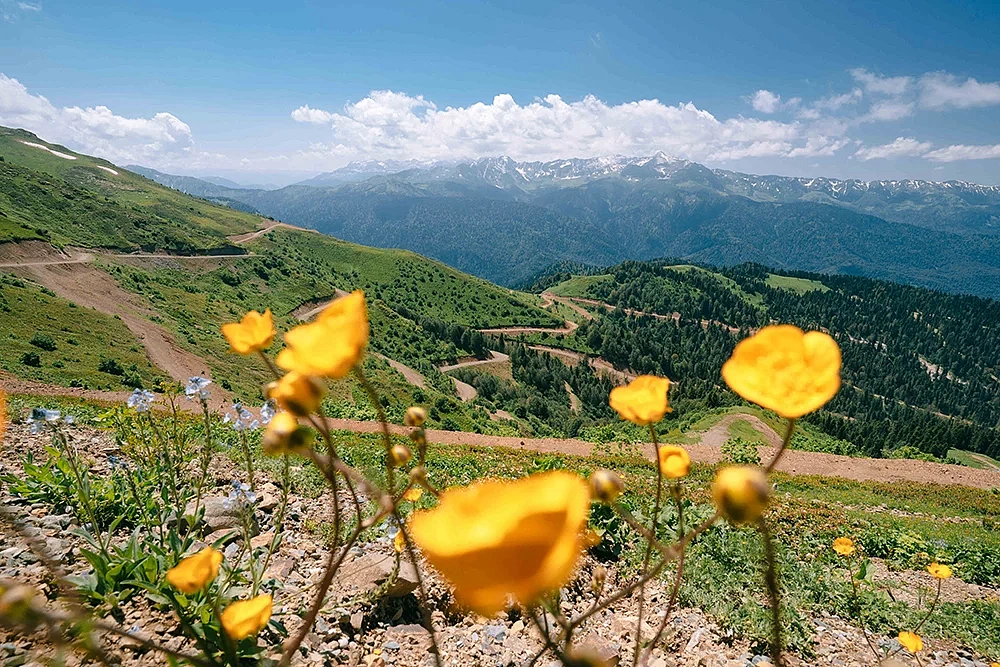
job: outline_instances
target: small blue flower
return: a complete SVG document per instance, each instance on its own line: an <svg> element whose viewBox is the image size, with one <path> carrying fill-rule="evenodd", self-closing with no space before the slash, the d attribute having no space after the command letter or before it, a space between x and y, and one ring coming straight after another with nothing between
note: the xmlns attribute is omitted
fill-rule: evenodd
<svg viewBox="0 0 1000 667"><path fill-rule="evenodd" d="M274 399L268 399L261 408L260 413L260 423L264 425L268 425L277 412L277 405Z"/></svg>
<svg viewBox="0 0 1000 667"><path fill-rule="evenodd" d="M213 381L200 376L192 376L185 388L185 394L190 399L196 397L202 401L206 401L210 395L207 388Z"/></svg>
<svg viewBox="0 0 1000 667"><path fill-rule="evenodd" d="M150 390L143 390L136 388L127 400L128 407L132 408L141 413L149 411L155 399L155 395Z"/></svg>

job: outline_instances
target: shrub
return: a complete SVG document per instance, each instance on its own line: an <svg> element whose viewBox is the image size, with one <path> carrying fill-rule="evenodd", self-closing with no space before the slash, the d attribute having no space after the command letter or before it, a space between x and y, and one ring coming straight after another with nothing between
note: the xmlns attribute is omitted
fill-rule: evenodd
<svg viewBox="0 0 1000 667"><path fill-rule="evenodd" d="M53 351L57 349L56 342L47 334L36 332L29 341L30 344L43 350L48 351Z"/></svg>
<svg viewBox="0 0 1000 667"><path fill-rule="evenodd" d="M724 462L739 465L760 465L761 461L756 444L738 437L728 439L721 447Z"/></svg>
<svg viewBox="0 0 1000 667"><path fill-rule="evenodd" d="M97 366L99 371L113 375L120 376L124 375L124 370L121 365L117 360L106 358L102 358Z"/></svg>
<svg viewBox="0 0 1000 667"><path fill-rule="evenodd" d="M23 365L31 367L41 367L41 360L39 355L35 352L27 352L21 355L20 361Z"/></svg>

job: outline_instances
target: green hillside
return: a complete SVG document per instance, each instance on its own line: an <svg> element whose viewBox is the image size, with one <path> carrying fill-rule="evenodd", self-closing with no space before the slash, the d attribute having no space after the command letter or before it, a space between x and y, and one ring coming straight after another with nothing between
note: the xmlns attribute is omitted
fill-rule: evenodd
<svg viewBox="0 0 1000 667"><path fill-rule="evenodd" d="M995 457L1000 451L1000 400L996 390L1000 367L999 302L975 297L949 295L918 288L853 276L787 275L753 264L723 269L678 267L661 261L621 263L604 276L575 276L549 289L554 293L598 300L616 307L652 314L680 313L680 320L626 316L622 310L603 313L596 320L582 323L573 337L618 367L680 379L679 397L726 404L734 398L722 389L718 360L727 358L738 340L750 331L773 322L795 323L806 329L826 329L837 339L843 353L843 388L826 409L806 419L834 439L848 441L867 454L926 452L944 460L952 447Z"/></svg>
<svg viewBox="0 0 1000 667"><path fill-rule="evenodd" d="M58 245L75 245L123 250L162 250L181 253L195 253L199 251L242 252L225 238L260 227L261 218L184 195L105 161L76 153L56 144L50 144L24 130L0 129L0 240L43 239Z"/></svg>
<svg viewBox="0 0 1000 667"><path fill-rule="evenodd" d="M508 325L556 326L563 320L536 306L531 299L407 251L372 249L311 232L280 227L242 246L227 238L260 228L268 221L177 192L102 160L82 155L23 131L0 128L0 244L27 240L98 249L90 266L63 266L60 271L79 271L82 286L93 268L102 269L152 314L149 320L182 348L203 360L218 384L243 400L257 401L268 372L259 362L232 354L218 331L223 323L238 319L246 310L271 308L282 331L299 323L300 315L347 291L363 289L369 297L373 351L419 371L427 387L416 388L376 355L366 361L374 381L389 399L388 410L401 418L403 409L414 401L435 406L433 424L484 432L518 434L526 424L490 420L490 410L458 402L452 380L436 369L459 358L486 355L486 339L473 329ZM99 389L126 389L133 386L153 387L168 374L150 364L141 343L116 317L79 307L45 288L47 274L6 267L0 273L0 324L10 340L0 355L0 369L15 376L60 385ZM332 395L327 410L337 416L366 418L362 389L349 383ZM124 255L137 250L174 255L241 254L230 258L139 258ZM8 244L3 251L4 262L18 262L20 249Z"/></svg>

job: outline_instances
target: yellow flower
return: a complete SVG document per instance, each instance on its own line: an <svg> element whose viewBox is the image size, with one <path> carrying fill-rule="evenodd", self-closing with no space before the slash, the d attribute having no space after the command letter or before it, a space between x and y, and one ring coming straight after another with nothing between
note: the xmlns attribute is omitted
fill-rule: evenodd
<svg viewBox="0 0 1000 667"><path fill-rule="evenodd" d="M224 555L210 546L201 551L182 560L177 565L166 572L166 579L169 584L186 594L192 594L204 588L216 578Z"/></svg>
<svg viewBox="0 0 1000 667"><path fill-rule="evenodd" d="M301 374L295 371L290 371L275 382L268 384L265 392L267 397L273 399L282 408L300 416L307 416L317 410L325 390L323 383L317 378Z"/></svg>
<svg viewBox="0 0 1000 667"><path fill-rule="evenodd" d="M457 600L478 613L489 616L503 609L511 596L527 606L545 593L558 588L571 576L581 552L581 533L587 519L590 501L587 484L577 475L562 470L532 475L514 482L488 481L446 491L435 509L414 513L410 520L410 534L429 562L454 585Z"/></svg>
<svg viewBox="0 0 1000 667"><path fill-rule="evenodd" d="M230 604L221 614L221 623L227 634L235 640L241 640L260 631L267 625L272 613L272 595L265 594L243 601L237 601Z"/></svg>
<svg viewBox="0 0 1000 667"><path fill-rule="evenodd" d="M368 341L369 327L366 303L363 292L356 291L334 301L322 311L315 322L298 326L285 334L286 347L276 357L276 364L283 369L297 371L308 376L323 376L337 379L344 378L360 360Z"/></svg>
<svg viewBox="0 0 1000 667"><path fill-rule="evenodd" d="M766 476L761 469L747 466L734 466L724 468L717 473L712 490L716 507L722 515L734 523L748 523L757 520L762 514L767 504L770 490Z"/></svg>
<svg viewBox="0 0 1000 667"><path fill-rule="evenodd" d="M291 412L277 412L267 426L261 439L262 450L266 455L273 456L289 453L294 453L309 445L310 439L308 430L300 426L296 417Z"/></svg>
<svg viewBox="0 0 1000 667"><path fill-rule="evenodd" d="M594 499L607 504L614 502L623 491L624 487L623 482L617 473L604 469L600 469L591 474L589 481L592 496Z"/></svg>
<svg viewBox="0 0 1000 667"><path fill-rule="evenodd" d="M402 497L405 500L411 502L417 502L422 496L423 490L419 487L412 487L405 492Z"/></svg>
<svg viewBox="0 0 1000 667"><path fill-rule="evenodd" d="M398 553L402 553L405 547L405 541L402 530L396 532L393 542L395 551Z"/></svg>
<svg viewBox="0 0 1000 667"><path fill-rule="evenodd" d="M833 548L839 555L847 557L852 555L855 553L856 549L854 542L849 538L845 537L837 537L833 543Z"/></svg>
<svg viewBox="0 0 1000 667"><path fill-rule="evenodd" d="M276 334L271 311L268 309L262 314L256 311L251 311L245 314L239 323L229 323L222 326L222 332L229 343L232 351L244 355L267 349L271 345Z"/></svg>
<svg viewBox="0 0 1000 667"><path fill-rule="evenodd" d="M928 565L927 570L933 577L942 580L950 578L952 575L952 571L949 566L935 562Z"/></svg>
<svg viewBox="0 0 1000 667"><path fill-rule="evenodd" d="M767 326L738 344L729 360L722 366L722 376L732 390L747 400L774 411L783 417L794 419L819 409L835 395L840 386L841 353L837 344L827 333L816 331L806 333L792 325Z"/></svg>
<svg viewBox="0 0 1000 667"><path fill-rule="evenodd" d="M921 637L917 634L912 632L904 631L899 633L897 638L901 645L907 649L911 653L915 654L923 649L923 642Z"/></svg>
<svg viewBox="0 0 1000 667"><path fill-rule="evenodd" d="M683 447L672 445L664 445L659 447L658 451L659 467L663 476L672 479L680 478L688 475L690 471L691 460L687 451Z"/></svg>
<svg viewBox="0 0 1000 667"><path fill-rule="evenodd" d="M622 418L642 426L648 425L659 421L668 412L672 410L668 404L667 394L670 386L670 380L649 375L643 375L632 381L629 385L615 388L610 392L609 401L610 406L619 413Z"/></svg>

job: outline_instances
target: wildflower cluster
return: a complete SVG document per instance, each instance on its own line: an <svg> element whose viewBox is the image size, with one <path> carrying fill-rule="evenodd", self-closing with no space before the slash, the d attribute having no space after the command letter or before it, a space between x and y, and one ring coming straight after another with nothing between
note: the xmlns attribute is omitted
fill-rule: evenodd
<svg viewBox="0 0 1000 667"><path fill-rule="evenodd" d="M289 666L317 621L342 562L365 532L379 527L396 552L396 568L405 557L414 567L433 659L441 665L422 567L431 566L451 585L459 605L488 616L514 607L537 628L546 652L565 665L591 664L576 637L589 619L626 596L637 595L638 606L632 664L647 664L669 625L678 600L687 547L715 524L724 520L757 531L764 546L763 574L771 613L771 661L777 667L783 664L781 601L776 560L768 524L771 489L769 477L789 445L797 419L825 405L840 388L840 349L828 334L784 325L766 327L737 345L721 374L733 392L787 419L785 437L764 466L722 466L711 483L712 514L692 521L686 496L692 457L682 445L659 443L657 425L670 411L671 380L646 374L610 392L609 405L620 417L649 431L648 460L657 477L651 512L633 513L625 501L632 492L617 472L599 468L587 479L567 470L540 472L515 480L486 479L440 492L427 469L428 439L425 409L413 406L403 416L409 440L393 438L379 398L361 367L370 334L365 295L359 290L332 301L314 320L285 332L284 345L273 360L267 353L277 338L271 311L251 312L221 330L234 353L256 356L275 376L264 389L265 403L257 413L237 402L223 420L235 430L243 447L246 481L233 480L224 507L241 511L245 521L242 545L231 544L223 553L211 545L196 549L192 531L200 517L203 486L213 452L212 423L208 411L210 379L192 377L183 393L200 402L204 412L204 444L197 457L199 476L190 509L179 522L184 539L163 540L170 566L159 574L168 591L161 594L201 653L182 658L200 664L236 666L261 655L256 635L274 629L275 593L262 575L278 543L286 494L276 515L274 537L264 549L252 546L250 525L258 498L249 433L259 428L262 453L281 460L287 495L289 462L295 456L314 466L329 484L332 520L329 561L301 610L302 621L282 644L276 665ZM559 591L575 576L583 553L603 539L587 522L595 505L643 538L644 551L639 573L617 590L611 590L606 570L595 569L589 586L594 600L586 611L570 618L559 603ZM330 385L353 374L380 418L384 466L376 481L345 461L321 405ZM647 618L646 584L673 570L673 586L668 602L655 619ZM150 411L156 397L138 390L127 401L140 425L161 439ZM899 633L899 644L914 654L923 649L918 626ZM845 536L833 542L833 550L844 559L857 558L858 546ZM163 449L168 469L180 470L186 449ZM952 575L949 566L934 562L927 571L939 584ZM40 413L32 417L42 425L67 421L59 414ZM163 513L149 517L149 526L166 523ZM359 497L371 502L367 512Z"/></svg>

